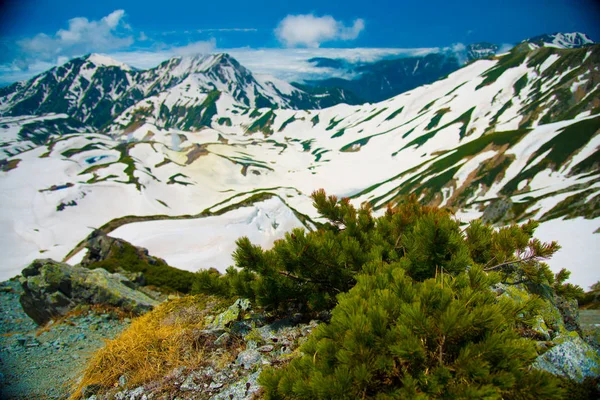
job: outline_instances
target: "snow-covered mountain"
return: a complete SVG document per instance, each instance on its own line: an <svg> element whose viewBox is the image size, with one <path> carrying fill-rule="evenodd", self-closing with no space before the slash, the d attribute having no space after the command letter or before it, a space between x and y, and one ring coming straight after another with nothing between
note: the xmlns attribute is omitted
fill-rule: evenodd
<svg viewBox="0 0 600 400"><path fill-rule="evenodd" d="M551 47L564 49L586 47L595 44L595 42L589 38L586 34L578 32L574 32L572 33L559 33L540 35L527 40L527 42L534 44L541 47Z"/></svg>
<svg viewBox="0 0 600 400"><path fill-rule="evenodd" d="M499 47L498 45L487 42L480 42L467 45L466 48L467 61L471 61L479 59L491 57L497 54Z"/></svg>
<svg viewBox="0 0 600 400"><path fill-rule="evenodd" d="M455 54L439 53L434 53L423 56L409 57L383 60L371 63L357 65L335 64L335 60L321 58L313 59L314 64L328 68L336 65L343 69L347 69L349 73L358 75L353 79L333 78L307 82L308 84L317 87L339 87L356 94L360 98L370 102L376 102L384 100L422 85L431 83L444 76L460 68L461 64Z"/></svg>
<svg viewBox="0 0 600 400"><path fill-rule="evenodd" d="M378 212L407 193L417 193L423 202L449 207L462 219L483 218L500 225L533 217L542 221L538 234L543 240L558 240L564 249L549 263L556 270L564 267L574 271L573 282L586 286L600 279L598 270L600 214L600 45L571 49L533 46L524 42L504 55L477 60L435 82L378 103L355 106L341 104L320 110L296 110L289 108L249 107L236 96L235 81L230 88L216 87L204 97L190 95L204 81L170 72L173 83L153 92L148 86L147 96L126 108L110 126L110 134L73 127L73 132L47 138L43 144L28 141L23 133L34 124L68 123L70 116L57 114L31 117L5 117L0 120L1 153L0 191L3 210L0 219L2 259L0 279L16 274L23 265L40 255L63 259L68 253L73 263L83 255L76 246L91 230L102 226L114 235L144 246L176 267L192 270L214 267L224 270L232 260L227 256L236 237L245 234L267 246L291 226L310 225L317 218L309 196L314 189L324 188L331 194L350 197L355 204L369 202ZM197 118L210 118L210 127L186 129L178 113L191 113L188 104L205 104ZM157 67L176 71L169 63ZM253 78L264 89L265 79ZM160 105L168 107L161 116Z"/></svg>
<svg viewBox="0 0 600 400"><path fill-rule="evenodd" d="M340 87L354 93L366 101L375 102L383 100L415 88L422 85L429 84L459 69L466 63L476 60L495 56L501 50L499 45L487 42L480 42L467 45L463 50L460 46L442 50L438 53L421 56L396 58L368 63L354 64L344 60L319 57L308 60L316 67L344 71L346 75L353 75L353 79L339 78L330 78L307 82L314 87ZM559 33L538 36L524 41L538 47L550 47L567 49L588 46L595 43L584 33L573 33Z"/></svg>
<svg viewBox="0 0 600 400"><path fill-rule="evenodd" d="M153 105L153 122L169 126L180 124L182 128L200 128L193 119L189 121L184 118L174 119L164 115L169 114L188 114L205 110L209 105L202 106L205 100L222 97L227 99L228 106L251 107L282 107L296 109L313 109L334 105L351 99L351 96L338 89L330 89L316 94L310 93L270 76L256 76L227 54L172 58L149 70L139 71L106 56L93 54L74 59L37 76L28 81L16 83L0 90L0 114L6 116L38 115L49 113L64 113L83 124L99 129L105 128L126 110L132 113L149 113L148 106ZM211 118L203 118L205 122Z"/></svg>
<svg viewBox="0 0 600 400"><path fill-rule="evenodd" d="M449 49L421 56L404 57L365 63L352 63L344 60L319 57L308 60L316 67L341 71L346 75L353 75L353 79L341 78L330 78L308 81L307 84L317 88L322 87L339 87L356 94L359 98L369 102L378 102L423 85L429 84L461 68L465 63L479 59L492 57L497 54L500 46L487 42L468 44L463 50Z"/></svg>

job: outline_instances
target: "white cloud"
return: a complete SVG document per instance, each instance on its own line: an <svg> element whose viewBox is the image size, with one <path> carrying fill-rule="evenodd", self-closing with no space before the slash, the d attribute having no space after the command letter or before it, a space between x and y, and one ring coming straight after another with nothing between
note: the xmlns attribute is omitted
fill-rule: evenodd
<svg viewBox="0 0 600 400"><path fill-rule="evenodd" d="M304 47L317 48L324 42L339 40L352 40L357 38L364 29L365 25L363 19L356 19L351 26L347 26L330 16L317 17L311 13L306 15L288 15L281 21L275 30L275 34L279 41L287 47Z"/></svg>
<svg viewBox="0 0 600 400"><path fill-rule="evenodd" d="M57 57L78 55L90 52L99 52L112 51L130 46L134 40L132 36L128 35L131 28L124 20L125 16L125 10L116 10L96 22L83 17L78 17L68 20L68 29L60 29L52 36L42 33L31 38L21 39L17 43L23 54L20 60L27 64L31 59L47 61L56 61Z"/></svg>
<svg viewBox="0 0 600 400"><path fill-rule="evenodd" d="M139 69L148 69L156 66L167 59L177 56L191 56L199 54L207 54L217 51L215 38L207 41L200 41L177 47L166 47L160 50L143 50L116 52L107 54L112 58Z"/></svg>
<svg viewBox="0 0 600 400"><path fill-rule="evenodd" d="M455 52L462 52L466 51L466 46L462 43L454 43L451 47L452 51Z"/></svg>
<svg viewBox="0 0 600 400"><path fill-rule="evenodd" d="M200 41L188 44L184 46L172 48L170 51L172 54L185 56L186 55L190 55L203 54L210 53L214 51L216 47L216 40L213 38L207 41Z"/></svg>
<svg viewBox="0 0 600 400"><path fill-rule="evenodd" d="M499 46L498 54L501 54L509 52L514 46L514 44L504 43Z"/></svg>
<svg viewBox="0 0 600 400"><path fill-rule="evenodd" d="M220 49L219 51L227 52L235 58L243 65L255 73L269 74L287 81L300 81L314 79L321 79L334 76L346 78L352 78L348 71L319 67L307 61L312 58L321 57L346 60L351 63L363 63L373 62L392 57L420 56L440 51L440 48L415 48L411 49L399 48L301 48L279 49L261 49L239 48L237 49Z"/></svg>
<svg viewBox="0 0 600 400"><path fill-rule="evenodd" d="M392 57L422 56L441 51L440 48L297 48L284 49L270 48L263 49L241 48L214 48L214 41L200 42L181 47L166 48L159 51L129 51L108 53L110 57L129 65L141 69L151 68L172 57L182 55L193 55L199 53L224 52L229 54L254 73L268 74L287 81L300 81L312 79L320 79L333 76L351 78L348 71L330 69L317 66L307 60L316 57L325 57L335 59L343 59L351 63L366 63Z"/></svg>

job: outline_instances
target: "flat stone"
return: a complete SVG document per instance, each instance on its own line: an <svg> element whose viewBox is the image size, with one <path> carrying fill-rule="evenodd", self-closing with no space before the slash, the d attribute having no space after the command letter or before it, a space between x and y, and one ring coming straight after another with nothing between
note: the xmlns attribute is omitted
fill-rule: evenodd
<svg viewBox="0 0 600 400"><path fill-rule="evenodd" d="M272 345L265 345L260 347L256 350L262 353L268 353L273 351L274 350L274 346Z"/></svg>
<svg viewBox="0 0 600 400"><path fill-rule="evenodd" d="M253 350L246 350L239 353L236 360L236 364L241 366L245 369L249 369L260 362L262 358L261 354L257 350L251 349Z"/></svg>

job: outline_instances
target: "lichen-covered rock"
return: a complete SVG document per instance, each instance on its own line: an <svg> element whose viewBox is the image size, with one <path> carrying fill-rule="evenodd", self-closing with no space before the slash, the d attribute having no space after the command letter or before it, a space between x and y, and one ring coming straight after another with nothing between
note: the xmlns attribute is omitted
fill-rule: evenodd
<svg viewBox="0 0 600 400"><path fill-rule="evenodd" d="M78 267L48 259L34 261L22 271L21 283L24 292L19 300L25 312L38 324L42 324L55 317L64 315L77 305L86 304L103 304L122 308L127 311L139 314L148 311L159 303L143 293L132 288L131 282L121 274L112 274L102 269L89 270L85 268Z"/></svg>
<svg viewBox="0 0 600 400"><path fill-rule="evenodd" d="M245 369L251 369L255 365L262 361L262 356L260 352L255 349L251 349L240 352L236 360L236 364L243 367Z"/></svg>
<svg viewBox="0 0 600 400"><path fill-rule="evenodd" d="M538 335L538 339L551 340L558 336L568 334L569 330L566 326L561 313L559 307L553 304L550 300L543 298L539 298L538 301L542 301L538 311L538 315L533 316L531 330ZM503 285L502 290L500 295L508 297L514 301L525 306L526 303L532 301L532 294L526 289L520 285ZM558 301L559 298L554 298L554 302ZM576 323L571 322L572 326Z"/></svg>
<svg viewBox="0 0 600 400"><path fill-rule="evenodd" d="M229 324L239 319L241 313L250 310L251 306L249 299L239 299L225 311L215 317L209 324L207 328L212 330L217 329L222 329L226 328Z"/></svg>
<svg viewBox="0 0 600 400"><path fill-rule="evenodd" d="M511 213L513 207L513 203L511 199L507 197L496 200L486 207L481 218L484 223L492 224L510 219Z"/></svg>
<svg viewBox="0 0 600 400"><path fill-rule="evenodd" d="M559 296L555 296L555 300L556 306L562 317L565 327L568 331L572 331L581 332L581 328L579 320L579 310L577 300L573 299L567 299Z"/></svg>
<svg viewBox="0 0 600 400"><path fill-rule="evenodd" d="M572 332L554 339L557 345L538 357L533 365L534 368L547 371L555 375L562 376L581 383L587 377L600 377L600 353L580 338L576 332Z"/></svg>
<svg viewBox="0 0 600 400"><path fill-rule="evenodd" d="M259 370L229 386L219 393L212 397L213 400L245 400L253 398L254 394L258 392L260 388L257 382L261 372L261 370Z"/></svg>

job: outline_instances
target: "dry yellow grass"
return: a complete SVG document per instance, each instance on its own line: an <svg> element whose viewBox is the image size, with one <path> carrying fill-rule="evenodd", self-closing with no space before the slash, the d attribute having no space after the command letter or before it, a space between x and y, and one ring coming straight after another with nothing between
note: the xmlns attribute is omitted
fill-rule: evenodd
<svg viewBox="0 0 600 400"><path fill-rule="evenodd" d="M188 296L163 303L151 312L133 320L132 324L117 338L107 342L105 346L94 354L85 370L83 378L75 389L71 399L81 398L81 388L97 383L107 390L117 385L120 376L125 375L129 386L133 386L154 380L182 365L192 368L200 366L204 355L201 343L198 343L198 331L204 327L204 319L208 312L218 306L218 300L211 297L201 296Z"/></svg>

